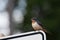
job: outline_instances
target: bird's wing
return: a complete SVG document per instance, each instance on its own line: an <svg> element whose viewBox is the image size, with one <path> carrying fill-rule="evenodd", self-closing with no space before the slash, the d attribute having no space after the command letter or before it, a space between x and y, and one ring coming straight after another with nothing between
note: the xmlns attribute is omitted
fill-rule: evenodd
<svg viewBox="0 0 60 40"><path fill-rule="evenodd" d="M41 26L43 27L43 24L38 20L37 19L37 23Z"/></svg>
<svg viewBox="0 0 60 40"><path fill-rule="evenodd" d="M43 29L46 29L43 25L38 19L37 22Z"/></svg>

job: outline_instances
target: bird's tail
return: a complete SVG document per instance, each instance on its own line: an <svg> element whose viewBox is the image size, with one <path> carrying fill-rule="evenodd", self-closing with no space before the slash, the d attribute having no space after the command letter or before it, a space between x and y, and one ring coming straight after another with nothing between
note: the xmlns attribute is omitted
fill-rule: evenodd
<svg viewBox="0 0 60 40"><path fill-rule="evenodd" d="M43 31L49 34L51 34L51 32L50 32L45 29L43 29Z"/></svg>

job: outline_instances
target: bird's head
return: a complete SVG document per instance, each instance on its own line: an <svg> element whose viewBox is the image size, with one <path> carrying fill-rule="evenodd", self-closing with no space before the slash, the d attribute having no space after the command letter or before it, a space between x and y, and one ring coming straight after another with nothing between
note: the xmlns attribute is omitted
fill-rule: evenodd
<svg viewBox="0 0 60 40"><path fill-rule="evenodd" d="M38 18L34 17L30 19L32 20L31 21L34 23L38 20L36 19Z"/></svg>

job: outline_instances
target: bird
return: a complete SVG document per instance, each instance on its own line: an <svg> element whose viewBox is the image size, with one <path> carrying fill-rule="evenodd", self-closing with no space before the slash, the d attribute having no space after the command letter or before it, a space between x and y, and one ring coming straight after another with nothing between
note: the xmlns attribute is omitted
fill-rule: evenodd
<svg viewBox="0 0 60 40"><path fill-rule="evenodd" d="M4 34L0 33L0 38L6 36Z"/></svg>
<svg viewBox="0 0 60 40"><path fill-rule="evenodd" d="M47 31L44 27L43 29L43 25L36 17L32 17L34 18L31 18L32 24L32 26L35 31L40 30L41 30L47 33Z"/></svg>

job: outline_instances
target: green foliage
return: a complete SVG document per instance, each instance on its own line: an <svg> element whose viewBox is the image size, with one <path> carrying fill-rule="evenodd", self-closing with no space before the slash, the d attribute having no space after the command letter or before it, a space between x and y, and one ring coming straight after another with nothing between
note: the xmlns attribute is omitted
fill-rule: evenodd
<svg viewBox="0 0 60 40"><path fill-rule="evenodd" d="M32 31L33 29L31 23L31 18L32 18L34 14L32 16L32 11L31 13L32 7L34 7L36 5L42 8L42 13L40 13L44 15L42 15L43 17L42 19L41 15L38 16L41 16L37 18L42 22L42 23L45 28L53 34L51 35L48 34L47 37L48 40L60 40L60 0L27 0L27 12L25 16L23 17L25 17L24 20L23 27L20 27L21 24L15 25L18 27L15 29L20 29L25 32ZM16 3L15 8L17 6L18 0L16 0Z"/></svg>
<svg viewBox="0 0 60 40"><path fill-rule="evenodd" d="M52 40L56 40L60 40L60 31L59 33L60 29L60 1L58 0L27 0L28 5L27 8L27 14L25 15L24 26L23 25L22 29L24 32L31 31L33 30L31 25L31 21L32 13L31 15L32 6L37 5L42 6L42 8L45 8L43 7L44 3L44 2L48 2L48 3L47 7L48 5L51 7L48 7L50 9L44 9L46 10L43 9L43 10L44 18L39 17L40 21L44 24L42 25L45 26L47 30L49 30L51 33L52 31L52 39L51 38L51 37L47 36L49 37L48 40L50 39Z"/></svg>

